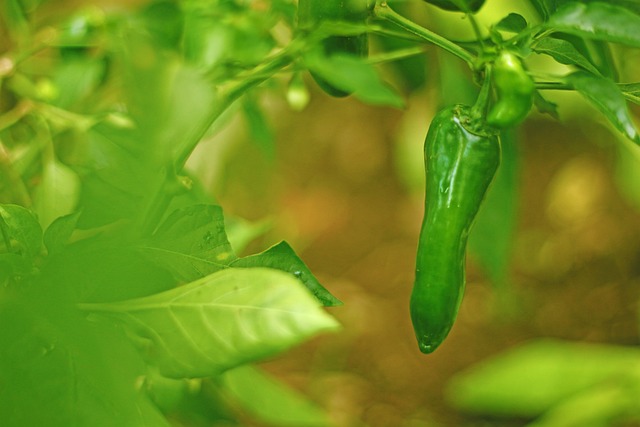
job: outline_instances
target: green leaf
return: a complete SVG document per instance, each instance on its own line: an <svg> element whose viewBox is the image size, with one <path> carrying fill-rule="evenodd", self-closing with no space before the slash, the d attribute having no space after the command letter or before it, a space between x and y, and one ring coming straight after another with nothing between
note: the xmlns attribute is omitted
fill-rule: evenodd
<svg viewBox="0 0 640 427"><path fill-rule="evenodd" d="M246 119L251 139L269 159L273 160L275 153L274 137L273 132L261 108L258 104L257 100L250 96L245 96L242 103L244 115L245 119Z"/></svg>
<svg viewBox="0 0 640 427"><path fill-rule="evenodd" d="M56 218L67 215L74 211L78 203L80 188L80 178L72 169L60 162L55 158L51 158L43 167L42 176L40 184L37 188L34 200L34 207L43 228L46 229Z"/></svg>
<svg viewBox="0 0 640 427"><path fill-rule="evenodd" d="M337 54L329 56L322 55L315 51L305 57L305 63L308 69L335 87L353 95L362 101L374 105L384 105L399 108L404 107L404 101L397 92L382 81L375 68L364 60L352 55Z"/></svg>
<svg viewBox="0 0 640 427"><path fill-rule="evenodd" d="M541 95L540 91L536 91L534 95L534 104L539 112L542 114L547 114L557 120L559 119L559 114L557 110L557 104L548 100Z"/></svg>
<svg viewBox="0 0 640 427"><path fill-rule="evenodd" d="M17 205L5 204L0 204L0 227L1 235L4 239L4 244L10 246L6 248L10 252L17 252L28 258L32 258L40 253L42 246L42 229L36 217L32 212L25 208Z"/></svg>
<svg viewBox="0 0 640 427"><path fill-rule="evenodd" d="M549 30L563 32L593 39L619 43L640 48L640 34L637 30L640 26L640 16L622 7L602 2L584 3L573 2L565 5L557 10L550 18L545 27Z"/></svg>
<svg viewBox="0 0 640 427"><path fill-rule="evenodd" d="M619 425L637 425L640 420L640 405L638 405L638 396L640 396L640 378L630 377L628 381L604 382L572 396L562 401L534 422L527 425L527 427L595 427Z"/></svg>
<svg viewBox="0 0 640 427"><path fill-rule="evenodd" d="M544 21L546 21L548 17L553 11L554 10L550 10L549 5L549 0L529 0L529 2Z"/></svg>
<svg viewBox="0 0 640 427"><path fill-rule="evenodd" d="M446 389L446 398L454 407L467 412L491 415L526 417L538 416L562 401L585 391L593 386L639 374L640 349L593 344L564 342L553 340L537 340L504 353L481 363L453 377Z"/></svg>
<svg viewBox="0 0 640 427"><path fill-rule="evenodd" d="M513 130L502 132L501 137L502 158L500 166L472 227L469 240L469 249L487 272L493 283L497 287L503 287L509 266L517 215L517 204L519 191L518 180L520 167L517 138Z"/></svg>
<svg viewBox="0 0 640 427"><path fill-rule="evenodd" d="M122 332L105 323L89 322L76 310L70 307L57 306L50 301L27 302L12 300L0 304L0 324L12 326L0 329L0 418L4 427L48 426L55 427L79 426L110 427L114 426L169 427L168 423L143 393L136 389L136 381L143 372L143 362Z"/></svg>
<svg viewBox="0 0 640 427"><path fill-rule="evenodd" d="M560 63L567 65L574 65L579 67L596 75L600 75L600 73L596 67L576 49L574 45L568 41L549 37L538 40L532 47L533 51L540 54L545 54L550 56Z"/></svg>
<svg viewBox="0 0 640 427"><path fill-rule="evenodd" d="M640 105L640 83L632 83L628 84L622 84L618 85L626 99L630 100L630 101Z"/></svg>
<svg viewBox="0 0 640 427"><path fill-rule="evenodd" d="M141 297L173 288L177 281L163 268L151 262L138 251L136 242L130 242L130 230L111 228L93 236L82 239L69 244L53 256L46 258L41 266L41 276L45 277L52 283L47 285L55 289L69 301L96 302L109 302Z"/></svg>
<svg viewBox="0 0 640 427"><path fill-rule="evenodd" d="M519 33L527 28L527 22L525 18L521 15L516 13L509 13L506 17L499 21L495 26L497 30L509 32L514 33Z"/></svg>
<svg viewBox="0 0 640 427"><path fill-rule="evenodd" d="M149 261L168 271L178 280L185 282L190 282L225 268L237 258L226 236L225 229L225 223L222 210L219 206L199 204L175 210L163 221L150 240L140 245L139 250Z"/></svg>
<svg viewBox="0 0 640 427"><path fill-rule="evenodd" d="M607 79L584 72L577 72L567 76L567 81L582 95L593 105L604 114L607 119L621 132L628 138L638 144L640 144L640 136L636 127L629 113L624 96L616 84Z"/></svg>
<svg viewBox="0 0 640 427"><path fill-rule="evenodd" d="M29 23L27 19L26 14L20 1L18 0L7 0L1 4L2 20L14 42L19 43L23 43L29 39Z"/></svg>
<svg viewBox="0 0 640 427"><path fill-rule="evenodd" d="M332 425L326 412L297 392L272 378L260 370L249 365L245 365L225 372L220 379L220 385L224 391L241 406L243 410L257 419L269 425L285 427L326 427Z"/></svg>
<svg viewBox="0 0 640 427"><path fill-rule="evenodd" d="M49 255L52 255L62 251L75 229L81 212L76 212L74 213L60 217L54 220L44 232L43 241L47 249Z"/></svg>
<svg viewBox="0 0 640 427"><path fill-rule="evenodd" d="M239 217L231 217L225 214L225 226L227 237L235 253L238 254L242 253L250 242L263 235L273 227L273 221L267 218L255 222L251 222Z"/></svg>
<svg viewBox="0 0 640 427"><path fill-rule="evenodd" d="M110 304L82 304L80 308L114 317L120 320L146 343L145 354L151 363L156 364L162 374L171 378L188 378L212 376L242 364L275 355L321 332L336 330L340 326L334 319L322 310L319 304L305 288L291 275L271 269L254 268L250 269L227 269L180 287L147 297Z"/></svg>
<svg viewBox="0 0 640 427"><path fill-rule="evenodd" d="M337 306L342 305L342 302L332 295L327 289L322 286L302 260L297 255L288 243L283 241L275 245L263 252L258 254L238 259L232 262L229 266L236 267L265 267L280 270L288 273L302 282L324 306Z"/></svg>

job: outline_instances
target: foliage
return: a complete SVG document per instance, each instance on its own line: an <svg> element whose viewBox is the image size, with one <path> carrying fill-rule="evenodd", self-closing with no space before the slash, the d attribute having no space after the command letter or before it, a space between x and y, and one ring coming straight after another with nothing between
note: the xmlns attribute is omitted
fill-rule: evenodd
<svg viewBox="0 0 640 427"><path fill-rule="evenodd" d="M501 51L518 56L535 85L534 103L539 113L558 118L563 112L552 91L577 92L607 122L620 142L622 171L631 198L639 195L627 181L637 176L637 146L640 136L626 102L640 103L638 76L620 65L625 53L640 48L640 9L636 1L529 0L529 13L502 10L487 0L479 11L495 10L491 22L481 22L474 13L444 12L466 20L474 35L470 40L443 36L423 26L417 8L428 15L435 8L425 2L375 1L361 22L328 20L310 29L296 28L296 2L289 0L154 0L133 8L79 6L44 0L6 0L0 6L0 324L0 418L5 426L163 426L178 422L207 425L247 417L269 425L328 425L330 417L319 407L250 365L277 355L321 333L339 329L338 323L322 308L342 304L317 279L288 243L282 242L254 255L241 256L248 241L265 227L228 217L185 164L200 142L219 131L229 114L243 115L253 139L267 156L276 156L273 135L261 102L265 95L286 98L294 109L303 109L309 99L307 72L361 101L381 107L403 108L409 96L438 77L442 104L471 103ZM510 242L517 211L517 131L504 130L502 167L472 232L470 247L495 283L506 283ZM545 413L539 425L569 425L565 414L594 403L592 423L623 415L637 416L625 399L637 392L636 381L607 382L593 369L594 381L583 388L566 383L565 393L548 393L548 383L536 390L548 400L521 407L527 391L503 381L499 387L519 415L533 417ZM326 53L326 39L366 36L374 43L370 56ZM462 393L454 403L460 407L505 414L505 408L492 406L503 396L486 398ZM542 352L550 370L573 349L553 346ZM532 361L520 355L505 363L511 380ZM449 56L428 64L437 71L428 73L425 59L434 45ZM595 360L602 361L599 350L585 349ZM540 65L539 55L548 56L553 66ZM464 379L451 386L467 391ZM487 109L496 102L495 94L487 99Z"/></svg>

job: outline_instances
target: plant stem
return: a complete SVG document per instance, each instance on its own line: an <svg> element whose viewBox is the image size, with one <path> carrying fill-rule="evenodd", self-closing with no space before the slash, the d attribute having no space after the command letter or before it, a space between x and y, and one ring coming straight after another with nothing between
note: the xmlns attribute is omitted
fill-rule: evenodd
<svg viewBox="0 0 640 427"><path fill-rule="evenodd" d="M386 20L425 40L438 46L452 54L467 62L472 69L475 61L475 55L466 50L455 43L405 18L390 8L385 0L376 2L374 9L375 16Z"/></svg>
<svg viewBox="0 0 640 427"><path fill-rule="evenodd" d="M175 193L169 190L175 186L176 174L183 169L189 157L207 131L218 118L245 92L263 82L294 61L295 53L305 45L299 41L295 40L283 50L251 70L237 75L232 82L219 90L214 100L215 104L208 118L185 144L177 146L173 162L166 166L166 177L156 190L147 205L145 212L141 218L140 228L144 234L150 234L154 231L171 201Z"/></svg>
<svg viewBox="0 0 640 427"><path fill-rule="evenodd" d="M240 73L233 81L219 91L219 96L213 101L216 103L208 120L194 133L194 137L184 145L179 147L175 157L175 171L181 171L189 157L206 132L217 119L245 92L251 88L256 86L271 77L279 71L293 62L295 54L302 46L298 41L294 40L287 48L267 60L267 61L244 73Z"/></svg>
<svg viewBox="0 0 640 427"><path fill-rule="evenodd" d="M475 103L472 107L471 111L471 115L474 121L483 121L486 114L487 107L489 100L490 91L491 83L491 71L492 73L491 65L487 64L484 69L485 74L484 79L482 86Z"/></svg>

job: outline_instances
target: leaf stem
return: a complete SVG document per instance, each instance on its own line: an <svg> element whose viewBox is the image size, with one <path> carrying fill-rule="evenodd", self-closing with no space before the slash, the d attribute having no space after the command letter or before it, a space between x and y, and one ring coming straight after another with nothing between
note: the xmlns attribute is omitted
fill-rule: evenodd
<svg viewBox="0 0 640 427"><path fill-rule="evenodd" d="M472 13L467 13L466 15L472 27L474 33L478 42L480 45L482 51L484 51L485 46L480 28L476 18L475 17Z"/></svg>
<svg viewBox="0 0 640 427"><path fill-rule="evenodd" d="M438 46L468 63L472 69L475 61L475 55L446 38L435 33L407 19L390 8L385 0L378 0L374 8L374 16L384 19L429 42Z"/></svg>
<svg viewBox="0 0 640 427"><path fill-rule="evenodd" d="M535 85L536 89L541 90L574 90L573 86L567 83L561 82L535 82Z"/></svg>
<svg viewBox="0 0 640 427"><path fill-rule="evenodd" d="M403 59L422 54L426 51L424 47L410 47L410 48L395 50L397 51L386 52L374 55L370 55L367 60L368 64L377 64L381 63L390 62Z"/></svg>

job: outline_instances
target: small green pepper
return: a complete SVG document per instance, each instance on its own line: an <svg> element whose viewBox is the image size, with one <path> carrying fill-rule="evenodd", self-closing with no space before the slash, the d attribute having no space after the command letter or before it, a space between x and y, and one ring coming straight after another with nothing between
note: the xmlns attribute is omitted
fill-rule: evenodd
<svg viewBox="0 0 640 427"><path fill-rule="evenodd" d="M483 5L486 0L423 0L426 2L433 5L445 10L463 12L467 13L471 12L476 13Z"/></svg>
<svg viewBox="0 0 640 427"><path fill-rule="evenodd" d="M435 116L429 128L424 147L426 174L426 186L425 209L417 252L415 279L410 304L411 318L420 350L424 353L431 353L441 344L451 330L461 303L465 285L465 258L468 233L484 197L485 193L495 174L500 161L500 144L496 132L485 124L472 122L470 107L458 105L443 110Z"/></svg>
<svg viewBox="0 0 640 427"><path fill-rule="evenodd" d="M298 0L298 28L304 31L311 31L323 22L330 21L342 21L360 24L364 24L370 13L371 7L370 0ZM326 56L341 54L353 55L361 57L366 57L368 53L368 34L363 34L344 36L330 36L323 40L323 49ZM349 93L335 87L327 82L321 77L311 72L314 79L324 91L333 96L342 97L349 95Z"/></svg>
<svg viewBox="0 0 640 427"><path fill-rule="evenodd" d="M502 51L494 63L491 76L493 85L497 96L497 101L490 110L487 119L488 123L499 128L508 128L516 125L522 122L526 117L532 107L535 88L534 82L524 68L520 59L514 54L508 51Z"/></svg>

